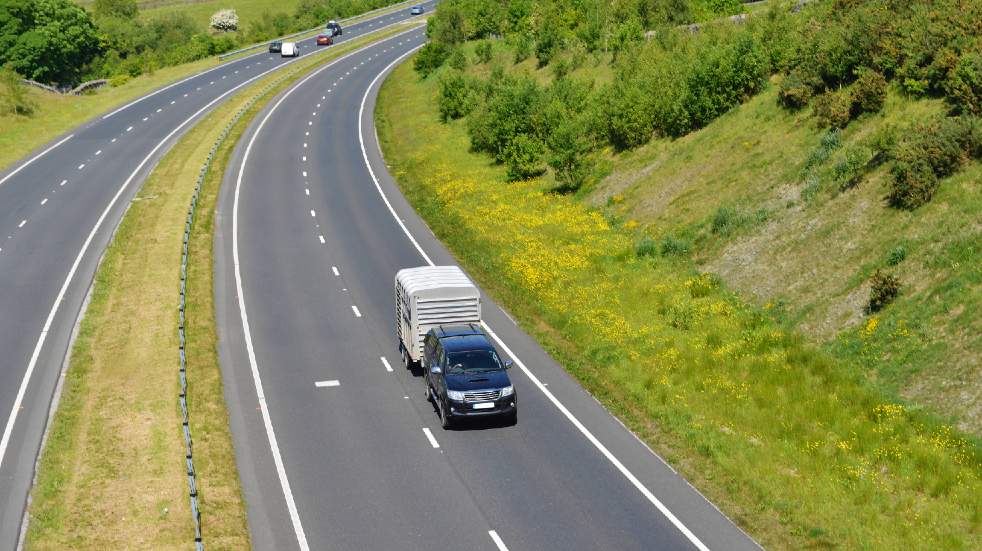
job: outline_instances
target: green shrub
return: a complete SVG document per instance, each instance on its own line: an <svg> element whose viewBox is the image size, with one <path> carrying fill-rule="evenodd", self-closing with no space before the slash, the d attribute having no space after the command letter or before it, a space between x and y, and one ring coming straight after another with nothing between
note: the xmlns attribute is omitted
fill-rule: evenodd
<svg viewBox="0 0 982 551"><path fill-rule="evenodd" d="M635 244L635 253L637 257L652 257L658 254L658 244L654 239L647 235L645 235Z"/></svg>
<svg viewBox="0 0 982 551"><path fill-rule="evenodd" d="M839 183L840 189L844 190L853 187L860 182L872 157L871 152L864 147L859 146L848 149L842 159L833 167L832 174L832 178Z"/></svg>
<svg viewBox="0 0 982 551"><path fill-rule="evenodd" d="M490 40L484 40L475 45L475 53L479 61L486 64L493 58L493 47Z"/></svg>
<svg viewBox="0 0 982 551"><path fill-rule="evenodd" d="M870 162L871 166L875 167L880 165L892 158L893 153L898 141L899 133L896 127L888 124L884 124L877 129L871 136L868 142L872 155Z"/></svg>
<svg viewBox="0 0 982 551"><path fill-rule="evenodd" d="M109 85L113 87L118 87L123 85L130 81L131 79L130 75L123 73L125 74L119 74L114 76L109 79Z"/></svg>
<svg viewBox="0 0 982 551"><path fill-rule="evenodd" d="M910 157L906 154L898 157L892 169L892 179L888 196L888 200L892 206L909 210L914 209L930 201L939 183L938 178L928 161L918 157Z"/></svg>
<svg viewBox="0 0 982 551"><path fill-rule="evenodd" d="M462 71L466 70L468 63L467 57L462 48L458 47L459 48L454 48L448 59L449 66L458 71Z"/></svg>
<svg viewBox="0 0 982 551"><path fill-rule="evenodd" d="M444 64L451 53L451 48L442 43L431 41L422 47L416 55L414 61L414 68L421 78L426 78L434 71Z"/></svg>
<svg viewBox="0 0 982 551"><path fill-rule="evenodd" d="M439 93L437 102L441 120L445 122L466 116L473 108L477 100L473 90L464 74L456 69L441 76L439 84Z"/></svg>
<svg viewBox="0 0 982 551"><path fill-rule="evenodd" d="M504 149L503 160L506 166L509 180L523 180L540 175L545 171L542 161L546 146L537 138L524 133L516 135Z"/></svg>
<svg viewBox="0 0 982 551"><path fill-rule="evenodd" d="M881 110L885 102L887 94L887 82L883 75L875 70L864 69L859 72L858 77L851 89L852 109L852 115L857 116L863 113L876 113Z"/></svg>
<svg viewBox="0 0 982 551"><path fill-rule="evenodd" d="M9 115L32 116L38 105L30 98L29 93L25 86L20 82L21 76L8 66L0 68L0 113Z"/></svg>
<svg viewBox="0 0 982 551"><path fill-rule="evenodd" d="M867 312L870 313L878 312L893 301L899 294L901 285L899 278L892 274L880 270L876 270L870 279L871 288L870 293L870 298L867 307Z"/></svg>
<svg viewBox="0 0 982 551"><path fill-rule="evenodd" d="M515 41L514 54L514 61L516 64L524 61L531 56L533 47L533 41L527 34L519 34Z"/></svg>
<svg viewBox="0 0 982 551"><path fill-rule="evenodd" d="M590 133L584 131L584 125L576 118L569 116L553 127L546 138L549 151L548 164L554 170L557 181L561 183L566 191L574 191L580 188L593 168L594 164L591 154L594 146Z"/></svg>
<svg viewBox="0 0 982 551"><path fill-rule="evenodd" d="M903 245L897 245L888 253L887 260L887 264L890 266L897 266L906 259L907 253L907 248Z"/></svg>
<svg viewBox="0 0 982 551"><path fill-rule="evenodd" d="M982 115L982 53L974 52L965 55L960 59L956 67L950 74L945 85L947 94L946 98L956 113L963 113L975 115Z"/></svg>
<svg viewBox="0 0 982 551"><path fill-rule="evenodd" d="M794 110L800 109L807 105L811 99L817 86L815 82L806 80L801 71L792 71L781 80L778 93L779 102L786 108Z"/></svg>
<svg viewBox="0 0 982 551"><path fill-rule="evenodd" d="M731 207L718 207L711 220L711 233L725 236L730 234L739 224L739 215L735 209Z"/></svg>
<svg viewBox="0 0 982 551"><path fill-rule="evenodd" d="M670 236L666 236L661 242L660 251L662 256L682 256L687 255L690 249L690 245L689 242L681 238Z"/></svg>
<svg viewBox="0 0 982 551"><path fill-rule="evenodd" d="M820 127L828 127L841 129L847 126L852 116L852 103L850 95L844 90L835 90L826 92L812 100L813 111Z"/></svg>

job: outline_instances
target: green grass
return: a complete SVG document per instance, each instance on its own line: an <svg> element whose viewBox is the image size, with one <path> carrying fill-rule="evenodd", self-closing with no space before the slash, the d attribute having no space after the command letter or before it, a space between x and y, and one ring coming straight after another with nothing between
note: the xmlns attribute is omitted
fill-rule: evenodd
<svg viewBox="0 0 982 551"><path fill-rule="evenodd" d="M678 140L659 140L613 160L613 174L593 190L587 200L622 219L637 221L652 237L681 236L694 245L691 258L697 269L719 274L728 286L773 311L815 343L826 343L839 360L862 368L876 384L952 419L962 429L982 436L982 316L981 230L977 222L982 206L982 165L975 163L945 181L931 203L911 213L886 206L888 166L876 168L863 175L857 184L845 190L836 170L851 152L868 146L875 133L885 127L903 128L942 110L940 101L912 101L891 93L883 113L861 118L843 131L838 148L822 148L822 133L808 112L790 114L778 106L774 86L704 129ZM875 316L878 328L869 335L861 332L871 318L865 315L869 276L879 267L898 273L903 284L899 300ZM713 223L721 209L731 212L737 223L724 232L713 232ZM900 244L907 254L898 266L888 266L888 255Z"/></svg>
<svg viewBox="0 0 982 551"><path fill-rule="evenodd" d="M64 96L32 88L27 90L37 107L35 113L29 117L0 114L0 163L0 171L20 160L30 152L91 119L165 85L217 65L215 57L177 66L164 68L132 79L119 87L107 87L82 96Z"/></svg>
<svg viewBox="0 0 982 551"><path fill-rule="evenodd" d="M60 403L41 457L37 483L33 490L26 546L31 549L189 548L193 539L179 405L177 302L184 221L198 172L225 123L265 86L272 85L265 97L270 98L311 69L373 41L405 31L408 26L396 26L306 58L257 82L221 105L182 138L153 171L125 215L97 273L91 302L79 330ZM217 549L248 549L249 535L225 407L217 351L213 295L213 235L216 199L224 169L238 138L264 104L261 100L242 118L219 151L202 190L190 247L187 313L188 396L205 545Z"/></svg>
<svg viewBox="0 0 982 551"><path fill-rule="evenodd" d="M376 114L385 157L409 199L472 275L591 392L737 522L768 548L921 549L977 549L982 543L982 468L978 447L925 412L899 403L849 365L808 343L806 339L720 285L719 278L698 274L688 257L657 256L637 257L633 251L642 229L624 213L601 213L574 197L551 194L548 180L506 183L503 168L470 151L464 123L440 124L436 110L437 76L420 82L406 62L384 83ZM717 200L713 205L685 207L686 181L710 162L702 149L675 150L669 141L651 145L660 162L675 162L678 201L670 202L689 221L712 220L722 203L741 207L721 216L729 221L728 240L771 224L752 215L758 204L737 202L738 192L716 185ZM759 119L754 132L728 147L746 149L770 129ZM655 171L641 157L646 151L614 161L635 164L640 179ZM813 144L808 131L787 136L782 143ZM761 147L754 162L766 167L764 156L776 154ZM640 209L631 199L611 200L611 204ZM608 198L631 188L626 183ZM679 225L664 221L665 232Z"/></svg>

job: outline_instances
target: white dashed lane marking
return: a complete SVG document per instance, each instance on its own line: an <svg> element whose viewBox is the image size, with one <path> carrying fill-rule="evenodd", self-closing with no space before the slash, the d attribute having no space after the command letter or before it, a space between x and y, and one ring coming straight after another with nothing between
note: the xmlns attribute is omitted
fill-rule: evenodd
<svg viewBox="0 0 982 551"><path fill-rule="evenodd" d="M321 244L325 244L326 242L326 241L323 235L319 235L318 237Z"/></svg>
<svg viewBox="0 0 982 551"><path fill-rule="evenodd" d="M96 156L101 155L102 151L103 150L97 150L95 153Z"/></svg>
<svg viewBox="0 0 982 551"><path fill-rule="evenodd" d="M359 318L363 316L362 315L359 309L354 305L352 305L351 308L355 316Z"/></svg>
<svg viewBox="0 0 982 551"><path fill-rule="evenodd" d="M393 370L390 364L387 359L383 356L380 359L387 372L392 372Z"/></svg>
<svg viewBox="0 0 982 551"><path fill-rule="evenodd" d="M78 170L82 170L85 166L85 163L83 163L78 166Z"/></svg>
<svg viewBox="0 0 982 551"><path fill-rule="evenodd" d="M46 204L48 202L48 198L44 198L41 202L41 204L42 206Z"/></svg>
<svg viewBox="0 0 982 551"><path fill-rule="evenodd" d="M432 433L429 428L425 427L422 430L427 438L429 442L434 449L438 449L440 446Z"/></svg>
<svg viewBox="0 0 982 551"><path fill-rule="evenodd" d="M132 131L133 127L131 126L126 129L126 132L128 132Z"/></svg>
<svg viewBox="0 0 982 551"><path fill-rule="evenodd" d="M26 220L22 220L18 226L18 228L21 228L26 224L27 220L25 219Z"/></svg>
<svg viewBox="0 0 982 551"><path fill-rule="evenodd" d="M62 180L59 185L61 187L62 187L67 184L67 180Z"/></svg>
<svg viewBox="0 0 982 551"><path fill-rule="evenodd" d="M316 215L315 210L311 209L310 212L311 217L316 217Z"/></svg>
<svg viewBox="0 0 982 551"><path fill-rule="evenodd" d="M334 387L339 387L341 383L337 380L326 380L324 381L318 381L314 383L317 388Z"/></svg>

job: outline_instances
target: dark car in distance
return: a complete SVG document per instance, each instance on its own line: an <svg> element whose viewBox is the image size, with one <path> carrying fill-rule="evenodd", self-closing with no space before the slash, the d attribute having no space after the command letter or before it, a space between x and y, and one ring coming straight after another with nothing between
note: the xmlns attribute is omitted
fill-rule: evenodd
<svg viewBox="0 0 982 551"><path fill-rule="evenodd" d="M422 6L418 5L411 7L411 15L420 15L422 14L424 10Z"/></svg>
<svg viewBox="0 0 982 551"><path fill-rule="evenodd" d="M269 43L269 50L268 48L269 53L280 53L282 49L282 41L274 41Z"/></svg>
<svg viewBox="0 0 982 551"><path fill-rule="evenodd" d="M342 26L334 20L332 20L327 23L326 28L326 32L333 37L336 36L341 36L343 33Z"/></svg>
<svg viewBox="0 0 982 551"><path fill-rule="evenodd" d="M502 362L486 334L478 325L472 323L461 325L446 325L433 328L427 334L424 340L423 361L423 374L426 386L426 396L436 407L443 428L450 429L456 420L488 416L501 416L510 424L517 423L517 395L507 373L512 364L511 360Z"/></svg>
<svg viewBox="0 0 982 551"><path fill-rule="evenodd" d="M332 36L324 34L316 36L316 43L318 46L325 45L329 45L333 44L333 40Z"/></svg>

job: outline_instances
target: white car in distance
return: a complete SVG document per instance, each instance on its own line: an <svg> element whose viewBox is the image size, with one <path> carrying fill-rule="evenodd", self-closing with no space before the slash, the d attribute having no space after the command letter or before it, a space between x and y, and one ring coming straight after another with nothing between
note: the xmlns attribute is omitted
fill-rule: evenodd
<svg viewBox="0 0 982 551"><path fill-rule="evenodd" d="M298 57L300 54L300 48L298 44L294 42L283 42L281 48L281 57Z"/></svg>

